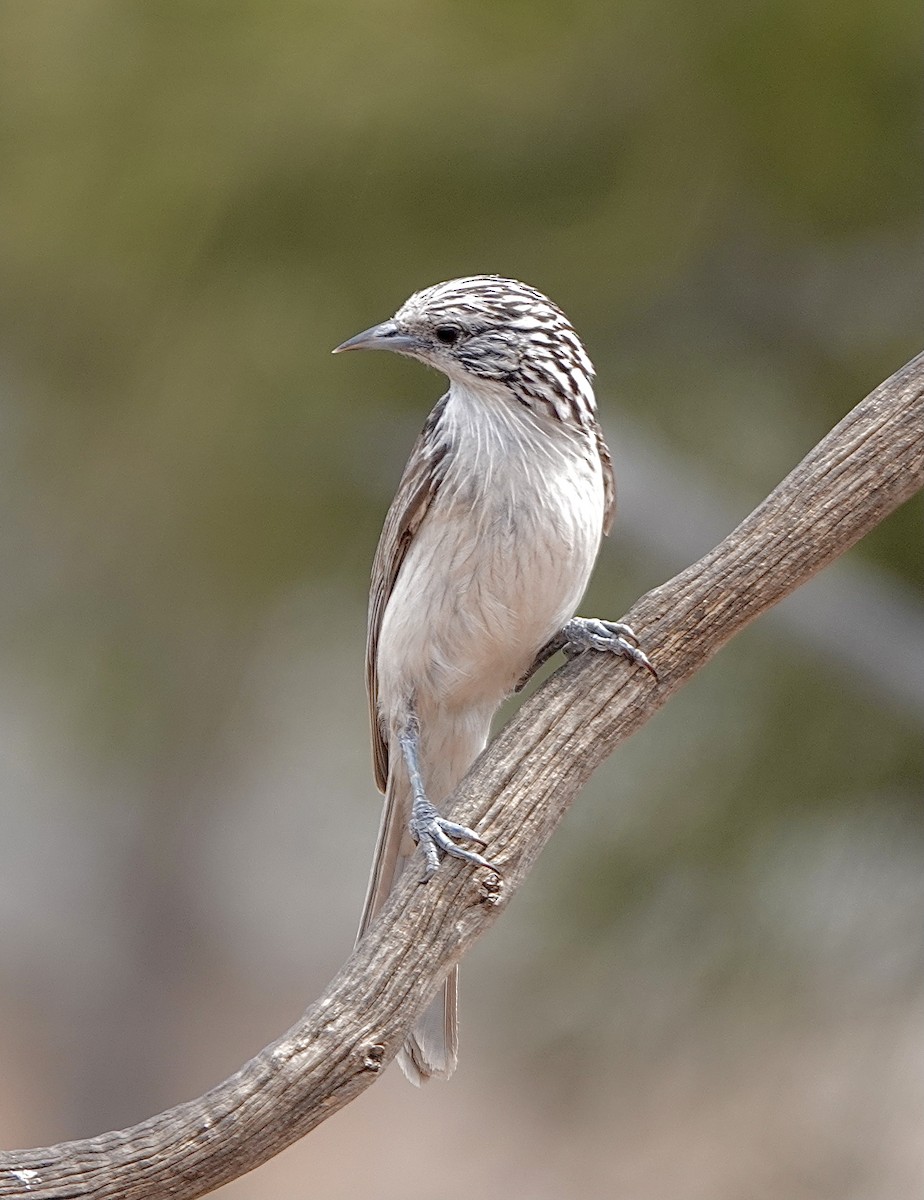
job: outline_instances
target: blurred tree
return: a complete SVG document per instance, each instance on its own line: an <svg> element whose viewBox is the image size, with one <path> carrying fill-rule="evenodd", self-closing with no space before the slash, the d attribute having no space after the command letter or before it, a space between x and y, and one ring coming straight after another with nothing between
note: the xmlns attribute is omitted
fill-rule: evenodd
<svg viewBox="0 0 924 1200"><path fill-rule="evenodd" d="M13 0L0 10L0 588L5 838L0 854L7 1023L48 1055L6 1103L12 1140L46 1141L128 1121L207 1083L268 1037L304 998L306 961L322 980L347 947L366 863L332 864L360 823L374 837L359 646L365 581L379 525L413 435L441 384L396 361L336 362L328 348L395 308L411 290L456 274L493 270L532 281L562 304L589 344L619 469L621 412L678 473L693 465L725 511L743 515L841 414L920 346L917 9L909 3L644 3L423 0L294 3ZM868 695L862 674L781 637L776 626L747 634L594 784L520 909L498 933L466 1001L498 1021L497 1044L525 1072L542 1061L544 1104L610 1114L633 1146L606 1075L619 1062L684 1138L658 1064L701 1058L700 1094L746 1086L710 1059L715 1030L770 1029L752 1062L802 1059L845 1100L862 1094L865 1067L839 1074L823 1064L889 1010L897 1026L921 1000L922 950L906 916L921 866L921 713ZM605 553L586 608L613 613L681 562L660 556L654 506L626 521ZM826 1127L822 1101L791 1104L781 1086L774 1127L788 1148L768 1195L839 1196L856 1120L801 1174L798 1127ZM914 503L856 550L920 622L921 503ZM218 988L228 999L228 1025L184 1064L175 1053ZM906 1146L896 1117L862 1178L884 1197ZM901 1071L889 1057L879 1088L885 1112L908 1110ZM734 1170L702 1165L705 1193L736 1195ZM312 879L339 915L318 931ZM614 1178L589 1159L580 1168L585 1192ZM634 1195L671 1191L650 1162ZM529 1109L519 1119L549 1148L551 1133ZM761 1115L736 1140L760 1147ZM550 1148L563 1180L579 1170ZM493 1035L466 1034L466 1055Z"/></svg>

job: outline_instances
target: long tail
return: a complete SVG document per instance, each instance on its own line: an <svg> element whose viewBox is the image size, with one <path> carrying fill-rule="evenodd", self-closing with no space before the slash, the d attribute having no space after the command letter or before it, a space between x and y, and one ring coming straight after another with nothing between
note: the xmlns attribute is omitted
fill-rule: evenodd
<svg viewBox="0 0 924 1200"><path fill-rule="evenodd" d="M458 967L452 967L441 992L418 1019L398 1055L398 1062L408 1079L418 1086L432 1078L448 1078L456 1068L458 1056ZM383 813L370 878L357 937L361 939L382 907L415 848L408 829L411 805L411 796L403 766L392 757L393 768L390 772Z"/></svg>

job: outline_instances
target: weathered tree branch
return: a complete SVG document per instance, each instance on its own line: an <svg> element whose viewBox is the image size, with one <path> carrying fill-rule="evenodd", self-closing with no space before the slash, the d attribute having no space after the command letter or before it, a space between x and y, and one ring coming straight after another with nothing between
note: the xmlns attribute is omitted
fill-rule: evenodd
<svg viewBox="0 0 924 1200"><path fill-rule="evenodd" d="M583 783L620 742L637 729L738 631L856 542L924 484L924 353L906 365L857 406L721 544L690 568L641 599L627 616L659 670L660 683L614 659L587 654L550 678L505 728L459 788L453 816L482 830L503 877L448 861L428 887L419 887L409 871L381 918L324 993L293 1028L208 1094L128 1129L52 1147L0 1154L0 1195L46 1200L79 1197L192 1200L254 1168L294 1142L369 1086L396 1052L414 1016L437 989L445 973L496 920L530 869Z"/></svg>

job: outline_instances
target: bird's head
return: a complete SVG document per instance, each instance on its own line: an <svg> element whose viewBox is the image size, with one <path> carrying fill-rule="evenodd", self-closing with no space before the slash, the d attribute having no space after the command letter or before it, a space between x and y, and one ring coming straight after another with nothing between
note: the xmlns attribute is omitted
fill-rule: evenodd
<svg viewBox="0 0 924 1200"><path fill-rule="evenodd" d="M439 370L453 382L476 388L485 384L506 385L518 400L533 408L552 411L562 419L569 417L584 424L594 413L593 366L571 324L559 308L539 291L515 280L494 276L474 276L441 283L412 295L390 319L359 334L338 346L334 352L358 349L387 349L412 357Z"/></svg>

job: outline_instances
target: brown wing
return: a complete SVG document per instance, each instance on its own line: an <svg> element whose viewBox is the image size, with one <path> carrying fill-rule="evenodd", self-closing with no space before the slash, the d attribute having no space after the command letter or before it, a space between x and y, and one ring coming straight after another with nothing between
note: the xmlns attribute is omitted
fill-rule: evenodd
<svg viewBox="0 0 924 1200"><path fill-rule="evenodd" d="M612 527L615 515L616 501L616 488L611 456L599 423L595 425L596 442L602 468L604 489L604 511L603 532L604 536L608 535Z"/></svg>
<svg viewBox="0 0 924 1200"><path fill-rule="evenodd" d="M368 615L366 677L369 702L375 778L379 791L386 791L388 772L388 743L378 714L377 675L377 647L384 613L412 539L423 521L442 480L444 459L449 448L439 434L438 427L447 399L445 395L433 409L414 446L384 523L373 564Z"/></svg>

